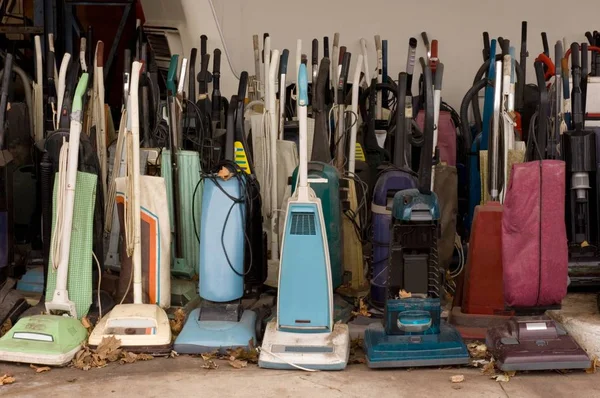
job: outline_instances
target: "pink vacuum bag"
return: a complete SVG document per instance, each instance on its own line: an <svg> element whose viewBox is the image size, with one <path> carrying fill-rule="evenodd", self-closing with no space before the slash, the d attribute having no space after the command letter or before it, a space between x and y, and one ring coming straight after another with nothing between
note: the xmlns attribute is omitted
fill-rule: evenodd
<svg viewBox="0 0 600 398"><path fill-rule="evenodd" d="M567 292L568 274L568 251L566 229L564 221L565 205L565 162L557 160L544 160L513 165L510 181L504 204L502 227L502 242L504 297L506 305L510 307L540 307L560 304Z"/></svg>
<svg viewBox="0 0 600 398"><path fill-rule="evenodd" d="M453 122L450 113L442 110L439 117L438 138L438 145L440 156L440 160L447 163L450 166L456 166L456 127ZM416 122L420 129L424 129L424 112L420 111L417 116Z"/></svg>

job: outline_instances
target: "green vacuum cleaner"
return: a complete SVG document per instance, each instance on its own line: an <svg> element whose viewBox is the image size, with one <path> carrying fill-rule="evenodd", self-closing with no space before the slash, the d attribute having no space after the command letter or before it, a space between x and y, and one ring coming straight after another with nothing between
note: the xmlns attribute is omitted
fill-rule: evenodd
<svg viewBox="0 0 600 398"><path fill-rule="evenodd" d="M79 80L73 99L70 127L69 142L62 145L59 171L57 177L57 183L52 248L53 258L50 262L49 267L56 264L56 285L51 301L46 301L46 308L50 315L38 315L23 318L7 333L0 340L0 361L20 362L50 365L63 365L69 362L79 350L87 337L87 331L78 319L77 303L70 300L67 288L70 264L76 256L77 247L72 248L71 240L72 230L77 231L81 228L78 210L86 206L86 200L76 196L77 185L88 173L78 173L79 141L82 128L82 98L88 84L88 74L84 73ZM94 180L90 187L96 187L96 175L91 175ZM68 316L50 314L54 312L67 314ZM91 250L87 255L91 261Z"/></svg>

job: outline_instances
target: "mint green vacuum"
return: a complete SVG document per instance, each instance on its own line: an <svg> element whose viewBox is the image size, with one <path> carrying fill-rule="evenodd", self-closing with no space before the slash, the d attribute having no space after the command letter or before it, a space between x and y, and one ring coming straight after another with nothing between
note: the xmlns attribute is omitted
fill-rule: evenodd
<svg viewBox="0 0 600 398"><path fill-rule="evenodd" d="M75 257L71 251L71 233L77 223L74 219L75 208L83 204L78 204L75 195L77 181L86 176L86 173L78 173L79 146L83 115L82 108L82 97L86 90L89 76L87 73L83 73L79 80L73 100L68 144L64 142L61 149L55 205L56 209L51 247L53 258L48 267L56 266L56 285L52 299L46 302L47 315L37 315L20 319L13 328L0 339L0 361L18 362L49 365L66 365L80 349L87 337L87 331L79 320L76 303L70 300L67 288L70 261ZM64 315L51 315L58 312ZM89 253L90 260L93 253Z"/></svg>

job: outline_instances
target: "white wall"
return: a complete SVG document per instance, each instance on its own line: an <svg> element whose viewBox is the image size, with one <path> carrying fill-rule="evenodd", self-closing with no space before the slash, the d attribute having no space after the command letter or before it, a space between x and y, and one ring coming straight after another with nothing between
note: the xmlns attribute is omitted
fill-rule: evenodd
<svg viewBox="0 0 600 398"><path fill-rule="evenodd" d="M183 34L185 53L189 54L189 46L199 47L199 34L208 34L210 51L215 47L227 48L234 73L228 69L224 50L222 65L222 93L230 97L236 90L237 84L235 76L245 69L252 75L254 71L252 34L270 33L273 49L289 48L291 66L295 60L296 39L303 39L303 50L310 58L312 38L318 38L322 47L322 36L329 35L331 47L334 32L340 32L341 42L353 55L353 66L360 50L359 41L361 37L367 39L371 70L375 67L374 34L388 40L389 60L389 74L394 77L405 68L408 40L412 36L418 39L418 57L425 53L419 33L427 31L430 39L438 39L440 60L445 64L443 98L457 108L472 82L474 75L482 62L482 31L487 30L492 38L500 36L510 39L519 54L521 21L529 21L529 37L528 82L534 82L533 61L542 50L541 33L544 29L548 34L552 55L554 43L565 35L569 41L585 41L584 31L600 28L595 10L597 3L590 0L576 1L576 10L565 7L559 3L536 0L418 0L414 1L366 0L305 0L298 2L287 0L212 0L223 36L225 45L221 42L209 0L142 0L146 19L156 25L169 25L188 32ZM287 79L293 80L290 72Z"/></svg>
<svg viewBox="0 0 600 398"><path fill-rule="evenodd" d="M353 66L360 51L359 40L363 36L368 42L370 66L375 67L374 34L388 40L389 61L389 74L395 78L405 67L409 36L418 38L418 57L425 53L420 33L427 30L430 39L438 39L440 60L445 64L443 98L457 108L472 82L474 75L482 62L482 32L487 30L492 38L499 36L510 39L519 54L521 21L527 20L529 26L528 45L530 56L527 66L528 82L535 82L533 67L534 58L542 51L541 31L547 32L553 57L553 44L564 36L570 41L585 41L584 31L600 28L596 11L597 3L590 0L583 0L572 3L577 9L566 7L560 3L535 0L418 0L414 1L366 0L304 0L298 3L287 0L213 0L234 68L238 72L246 68L252 75L254 71L252 44L252 35L269 32L273 49L290 49L290 63L294 63L296 39L303 39L303 52L310 56L312 38L318 38L322 47L322 36L329 35L331 47L334 32L339 32L341 45L346 45L353 56Z"/></svg>

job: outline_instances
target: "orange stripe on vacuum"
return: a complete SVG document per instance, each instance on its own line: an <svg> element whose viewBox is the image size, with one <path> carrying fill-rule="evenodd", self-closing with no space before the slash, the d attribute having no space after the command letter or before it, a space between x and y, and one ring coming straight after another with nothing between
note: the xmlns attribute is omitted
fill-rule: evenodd
<svg viewBox="0 0 600 398"><path fill-rule="evenodd" d="M148 250L149 250L148 257L148 273L149 271L148 280L149 282L148 291L150 303L158 303L158 299L157 295L158 291L158 277L157 273L159 272L158 255L158 250L159 250L156 238L158 229L156 218L142 210L141 215L142 222L146 223L149 228L149 238L147 244L149 245Z"/></svg>

